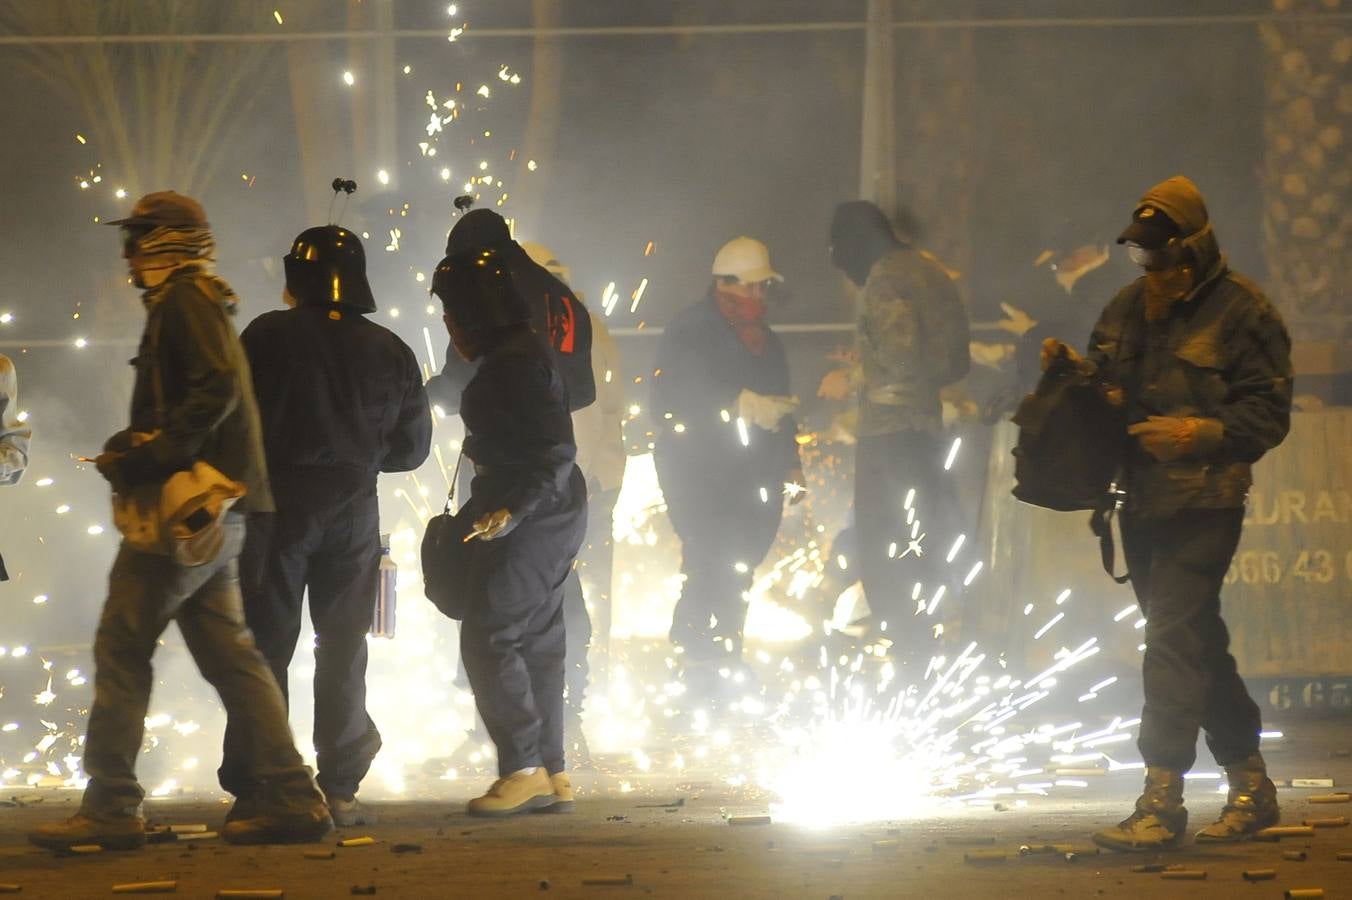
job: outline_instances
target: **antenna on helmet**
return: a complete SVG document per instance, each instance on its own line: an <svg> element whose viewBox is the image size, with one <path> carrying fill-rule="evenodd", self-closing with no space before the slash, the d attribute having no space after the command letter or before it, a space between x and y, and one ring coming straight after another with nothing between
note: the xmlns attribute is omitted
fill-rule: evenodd
<svg viewBox="0 0 1352 900"><path fill-rule="evenodd" d="M331 199L327 218L331 219L329 224L337 224L332 215L334 202L340 192L345 194L344 202L339 212L338 220L345 213L348 201L357 188L357 184L354 180L335 177L331 184L334 195Z"/></svg>

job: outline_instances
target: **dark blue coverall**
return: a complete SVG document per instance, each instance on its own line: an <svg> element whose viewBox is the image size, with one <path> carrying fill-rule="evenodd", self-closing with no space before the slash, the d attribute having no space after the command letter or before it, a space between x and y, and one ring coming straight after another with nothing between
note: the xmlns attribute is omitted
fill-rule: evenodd
<svg viewBox="0 0 1352 900"><path fill-rule="evenodd" d="M377 473L414 470L428 458L431 436L430 409L414 354L397 335L353 312L307 305L266 313L251 322L240 337L253 370L268 464L277 508L275 515L252 516L240 567L246 619L285 696L288 692L287 671L300 634L303 598L308 587L311 619L315 630L314 732L319 784L329 798L351 799L381 746L380 734L366 710L367 635L372 621L380 555ZM232 779L239 735L227 728L221 783Z"/></svg>
<svg viewBox="0 0 1352 900"><path fill-rule="evenodd" d="M471 521L499 509L509 509L515 527L492 541L474 540L467 574L470 600L461 630L461 654L479 712L496 747L500 775L543 765L551 775L564 770L563 724L565 633L562 607L565 583L586 531L586 484L575 462L576 452L567 390L545 339L524 327L487 352L462 395L459 410L466 429L465 455L475 465L470 498L460 514Z"/></svg>

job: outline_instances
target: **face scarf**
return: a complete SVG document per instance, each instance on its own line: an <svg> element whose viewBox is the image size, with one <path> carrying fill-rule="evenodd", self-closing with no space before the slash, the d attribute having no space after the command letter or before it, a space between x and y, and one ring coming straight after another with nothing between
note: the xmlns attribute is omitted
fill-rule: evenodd
<svg viewBox="0 0 1352 900"><path fill-rule="evenodd" d="M732 327L743 344L755 355L762 355L765 349L768 337L768 330L764 323L767 307L764 299L758 299L716 290L715 295L720 312L724 318Z"/></svg>
<svg viewBox="0 0 1352 900"><path fill-rule="evenodd" d="M1160 270L1149 270L1145 271L1146 281L1146 318L1148 322L1157 322L1166 318L1172 305L1187 296L1194 286L1194 268L1188 264Z"/></svg>

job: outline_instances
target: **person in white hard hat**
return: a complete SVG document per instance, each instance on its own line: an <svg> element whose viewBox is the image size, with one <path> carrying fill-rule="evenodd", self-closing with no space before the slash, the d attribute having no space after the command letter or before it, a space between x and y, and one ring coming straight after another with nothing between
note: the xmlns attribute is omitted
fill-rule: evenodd
<svg viewBox="0 0 1352 900"><path fill-rule="evenodd" d="M791 396L788 365L782 343L766 324L767 294L783 278L772 268L766 245L750 237L738 237L721 247L712 265L712 283L705 298L679 314L665 330L657 353L650 411L655 422L655 465L670 519L682 545L683 588L673 616L670 639L683 650L687 686L696 689L716 683L718 669L740 659L747 604L743 594L751 587L754 571L771 547L780 522L784 500L800 500L804 482L795 438L797 397Z"/></svg>
<svg viewBox="0 0 1352 900"><path fill-rule="evenodd" d="M589 754L580 721L590 677L588 650L597 645L603 654L607 651L610 628L613 551L613 512L622 484L626 462L623 432L624 398L618 349L601 316L589 307L592 339L591 364L596 390L596 403L572 412L578 464L587 482L588 529L573 572L565 586L564 617L567 640L566 667L565 744L574 766L584 762ZM521 242L521 247L531 259L571 288L571 271L548 246L535 242Z"/></svg>

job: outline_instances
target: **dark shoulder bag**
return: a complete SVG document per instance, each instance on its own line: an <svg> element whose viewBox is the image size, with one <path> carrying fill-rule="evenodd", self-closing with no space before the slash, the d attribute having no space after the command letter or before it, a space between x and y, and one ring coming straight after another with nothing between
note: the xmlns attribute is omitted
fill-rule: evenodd
<svg viewBox="0 0 1352 900"><path fill-rule="evenodd" d="M443 512L429 519L421 546L421 562L425 596L445 615L454 620L463 620L468 610L469 596L467 575L474 547L464 541L472 527L471 517L464 508L453 514L452 509L463 455L463 451L457 461Z"/></svg>
<svg viewBox="0 0 1352 900"><path fill-rule="evenodd" d="M1087 374L1074 367L1052 367L1043 373L1033 393L1023 399L1012 419L1020 430L1013 454L1015 458L1015 497L1025 503L1058 511L1091 510L1090 528L1099 540L1103 568L1117 583L1126 583L1130 574L1115 575L1112 523L1119 497L1115 488L1123 469L1127 449L1125 400L1116 404L1108 402L1107 391L1118 386L1108 382L1104 373ZM1118 343L1115 362L1120 364L1125 335Z"/></svg>

